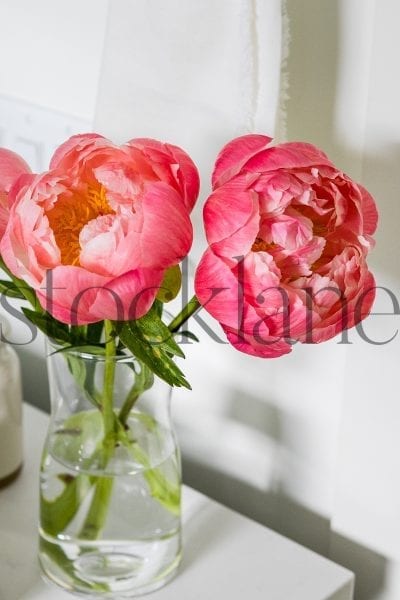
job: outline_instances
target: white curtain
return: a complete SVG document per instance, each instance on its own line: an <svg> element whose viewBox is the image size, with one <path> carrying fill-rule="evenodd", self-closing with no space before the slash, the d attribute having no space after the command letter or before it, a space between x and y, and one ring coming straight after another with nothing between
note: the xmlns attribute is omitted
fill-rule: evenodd
<svg viewBox="0 0 400 600"><path fill-rule="evenodd" d="M274 130L278 102L281 49L281 23L280 0L155 0L111 0L110 5L95 123L98 129L122 142L129 136L151 136L168 141L172 140L186 149L201 167L204 182L208 182L212 163L219 149L230 138L256 129L270 132Z"/></svg>

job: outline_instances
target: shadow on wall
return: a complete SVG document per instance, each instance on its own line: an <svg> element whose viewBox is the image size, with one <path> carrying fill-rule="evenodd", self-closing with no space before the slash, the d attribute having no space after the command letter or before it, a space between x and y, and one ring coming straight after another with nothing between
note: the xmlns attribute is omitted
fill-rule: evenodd
<svg viewBox="0 0 400 600"><path fill-rule="evenodd" d="M376 237L376 250L372 255L370 263L379 271L398 283L400 279L400 269L398 257L400 256L400 238L399 234L400 212L399 192L400 188L400 144L396 143L379 149L379 153L366 155L363 164L363 182L368 189L376 199L379 211L379 222ZM385 282L377 282L381 285L385 285Z"/></svg>
<svg viewBox="0 0 400 600"><path fill-rule="evenodd" d="M287 67L289 75L289 98L286 105L288 137L292 140L305 140L310 141L324 148L326 153L334 159L338 158L335 147L329 145L329 140L332 136L335 113L336 87L338 69L339 11L338 0L306 0L302 2L295 0L287 0L287 9L290 27L290 50Z"/></svg>
<svg viewBox="0 0 400 600"><path fill-rule="evenodd" d="M381 597L381 592L385 587L385 583L387 572L387 561L384 557L365 547L334 532L331 532L331 544L329 556L331 559L354 572L356 575L355 595L354 600L375 600Z"/></svg>
<svg viewBox="0 0 400 600"><path fill-rule="evenodd" d="M356 583L355 600L376 600L385 583L387 562L385 558L373 551L351 540L330 531L330 521L278 492L264 492L234 478L222 471L213 470L209 465L201 465L199 462L184 458L183 465L185 483L194 487L201 487L201 491L225 505L229 496L229 506L242 514L251 518L287 537L329 558L356 573ZM321 543L321 532L325 532L327 543ZM278 513L274 508L278 503L280 507L277 520L273 517Z"/></svg>
<svg viewBox="0 0 400 600"><path fill-rule="evenodd" d="M184 452L183 459L183 470L185 483L199 490L219 502L301 544L320 554L325 556L346 567L356 573L356 583L355 600L375 600L384 586L387 564L386 559L377 553L351 540L332 531L330 519L315 512L289 497L277 482L267 489L260 489L222 469L212 465L206 460L202 462L197 455L194 457ZM272 439L278 445L285 445L280 433L282 417L277 407L262 400L240 393L232 397L231 409L227 418L234 419L254 430L255 435L261 434Z"/></svg>

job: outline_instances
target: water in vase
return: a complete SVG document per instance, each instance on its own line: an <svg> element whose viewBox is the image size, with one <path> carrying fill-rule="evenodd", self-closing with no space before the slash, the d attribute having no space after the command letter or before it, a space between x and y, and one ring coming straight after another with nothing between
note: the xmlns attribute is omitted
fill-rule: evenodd
<svg viewBox="0 0 400 600"><path fill-rule="evenodd" d="M82 443L81 432L77 433L71 423L55 429L42 460L41 491L40 560L45 576L66 589L88 595L98 595L105 598L127 598L157 589L174 574L179 563L181 551L180 518L180 469L179 456L175 446L164 444L162 427L158 428L157 435L152 434L152 447L148 446L147 423L135 419L135 437L128 454L125 446L115 448L106 468L101 465L102 452L96 453L96 440L91 439L91 447ZM72 466L68 458L78 449L82 459ZM80 423L98 418L87 413Z"/></svg>

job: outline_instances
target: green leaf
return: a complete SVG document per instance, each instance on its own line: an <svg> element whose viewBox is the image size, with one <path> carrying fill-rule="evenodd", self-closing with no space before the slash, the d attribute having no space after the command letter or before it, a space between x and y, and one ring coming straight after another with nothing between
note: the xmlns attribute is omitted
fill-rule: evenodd
<svg viewBox="0 0 400 600"><path fill-rule="evenodd" d="M162 318L164 307L162 302L156 298L153 304L152 309L153 311L154 309L160 318Z"/></svg>
<svg viewBox="0 0 400 600"><path fill-rule="evenodd" d="M128 450L135 460L145 467L143 474L148 484L152 496L162 505L173 514L179 516L181 507L181 487L178 476L175 481L170 481L163 472L161 467L152 467L149 458L144 450L134 440L130 440L125 429L120 429L118 433L120 441ZM135 412L135 418L139 419L139 414Z"/></svg>
<svg viewBox="0 0 400 600"><path fill-rule="evenodd" d="M161 350L167 352L173 356L185 357L183 352L175 340L173 335L168 328L162 321L156 307L152 307L149 312L140 319L130 322L134 327L139 329L141 334L141 338L146 342Z"/></svg>
<svg viewBox="0 0 400 600"><path fill-rule="evenodd" d="M84 354L91 355L96 355L105 356L105 350L104 345L99 344L97 345L65 345L51 353L51 355L60 354L64 354L70 371L76 382L86 394L86 397L94 406L99 407L100 403L100 398L95 386L95 379L96 361L86 359Z"/></svg>
<svg viewBox="0 0 400 600"><path fill-rule="evenodd" d="M181 287L182 278L181 271L179 265L174 265L176 266L171 267L165 271L164 277L158 292L156 298L163 303L167 303L173 300L177 295Z"/></svg>
<svg viewBox="0 0 400 600"><path fill-rule="evenodd" d="M63 464L73 469L76 464L76 458L80 456L80 468L87 471L91 469L94 462L98 461L98 453L101 447L104 431L101 412L96 409L81 412L74 414L64 421L54 432L51 439L51 455ZM84 454L86 458L81 455L81 448L85 448Z"/></svg>
<svg viewBox="0 0 400 600"><path fill-rule="evenodd" d="M67 474L61 474L57 476L64 485L62 492L52 501L47 500L42 496L40 501L41 519L41 523L44 530L48 535L55 536L63 532L66 527L74 517L91 487L91 483L89 477L80 475L75 478Z"/></svg>
<svg viewBox="0 0 400 600"><path fill-rule="evenodd" d="M59 343L70 343L70 336L69 329L67 325L58 321L47 313L40 313L27 308L22 308L24 315L44 333L50 338Z"/></svg>
<svg viewBox="0 0 400 600"><path fill-rule="evenodd" d="M193 341L198 342L200 341L198 337L193 333L189 331L179 331L179 334L193 340Z"/></svg>
<svg viewBox="0 0 400 600"><path fill-rule="evenodd" d="M99 408L101 401L101 397L95 386L95 379L96 361L86 360L80 356L66 353L66 359L69 369L77 383L85 393L86 397L90 403ZM59 351L62 352L64 348ZM68 350L69 348L64 349Z"/></svg>
<svg viewBox="0 0 400 600"><path fill-rule="evenodd" d="M181 488L179 484L175 484L169 481L158 468L154 468L145 471L144 476L150 488L152 496L173 514L178 516L180 515L181 499Z"/></svg>
<svg viewBox="0 0 400 600"><path fill-rule="evenodd" d="M167 326L162 322L156 310L153 307L145 316L138 320L119 323L118 331L120 339L125 345L135 356L149 367L155 374L168 383L178 387L182 386L191 389L184 375L174 361L172 357L176 355L184 358L183 352L175 341Z"/></svg>
<svg viewBox="0 0 400 600"><path fill-rule="evenodd" d="M10 281L2 280L0 280L0 293L4 294L8 297L15 298L23 300L25 300L24 296L16 284Z"/></svg>
<svg viewBox="0 0 400 600"><path fill-rule="evenodd" d="M78 385L86 391L86 368L84 363L79 356L69 355L67 353L66 359L70 370L74 378Z"/></svg>
<svg viewBox="0 0 400 600"><path fill-rule="evenodd" d="M100 343L104 325L104 321L101 321L87 325L87 339L88 343L92 343L95 344Z"/></svg>
<svg viewBox="0 0 400 600"><path fill-rule="evenodd" d="M70 345L64 346L53 352L52 354L71 352L75 352L80 354L99 355L105 355L105 344L83 344L81 345Z"/></svg>
<svg viewBox="0 0 400 600"><path fill-rule="evenodd" d="M49 453L61 463L72 468L76 463L76 459L89 440L93 447L91 453L86 459L86 463L82 463L81 467L86 468L89 472L91 463L96 457L101 448L103 436L102 417L100 411L94 410L75 414L65 420L61 427L54 432ZM80 474L73 476L67 473L60 473L57 477L63 485L61 492L54 498L48 501L42 494L40 499L41 523L43 528L47 534L54 536L62 533L75 516L97 479L96 477Z"/></svg>

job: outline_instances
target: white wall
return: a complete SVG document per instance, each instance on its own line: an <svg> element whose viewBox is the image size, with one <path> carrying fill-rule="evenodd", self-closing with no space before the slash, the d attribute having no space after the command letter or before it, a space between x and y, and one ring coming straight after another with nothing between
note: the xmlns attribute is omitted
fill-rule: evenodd
<svg viewBox="0 0 400 600"><path fill-rule="evenodd" d="M0 93L83 119L92 120L96 104L98 80L100 70L106 20L108 0L34 0L0 0L0 22L1 26L0 45Z"/></svg>
<svg viewBox="0 0 400 600"><path fill-rule="evenodd" d="M75 133L91 130L96 103L108 4L108 0L71 0L67 2L60 0L0 0L0 144L21 154L35 171L45 170L56 146ZM44 340L40 333L32 344L29 330L24 324L11 317L8 310L0 307L1 313L11 320L12 328L10 338L21 356L25 398L44 408L48 408L48 395L47 376L44 361ZM15 308L19 303L11 302Z"/></svg>

